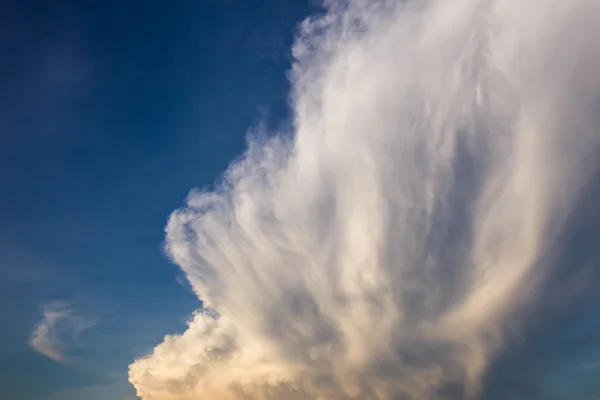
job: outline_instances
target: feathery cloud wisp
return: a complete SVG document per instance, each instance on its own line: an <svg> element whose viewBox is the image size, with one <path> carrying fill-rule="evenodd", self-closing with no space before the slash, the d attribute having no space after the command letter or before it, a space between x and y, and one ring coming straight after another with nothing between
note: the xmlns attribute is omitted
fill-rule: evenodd
<svg viewBox="0 0 600 400"><path fill-rule="evenodd" d="M75 314L68 303L58 302L53 302L43 306L43 317L34 330L31 336L29 343L33 349L55 361L63 363L67 362L67 358L65 352L68 348L70 343L78 337L83 331L92 327L95 323L94 321Z"/></svg>

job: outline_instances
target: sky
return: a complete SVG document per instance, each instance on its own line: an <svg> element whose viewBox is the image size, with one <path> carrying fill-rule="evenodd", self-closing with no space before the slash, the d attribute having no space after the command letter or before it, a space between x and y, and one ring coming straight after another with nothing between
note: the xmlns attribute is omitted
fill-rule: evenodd
<svg viewBox="0 0 600 400"><path fill-rule="evenodd" d="M597 116L600 6L584 0L567 3L532 0L525 8L516 0L345 1L257 0L50 2L0 1L0 313L0 397L15 400L189 400L203 398L227 400L439 400L600 399L600 215L596 206L600 190L600 121Z"/></svg>
<svg viewBox="0 0 600 400"><path fill-rule="evenodd" d="M0 142L0 287L0 386L5 399L120 399L135 393L127 380L127 364L150 350L165 334L182 330L190 313L200 305L178 271L163 254L164 227L170 213L182 204L189 189L212 185L232 159L243 153L247 131L260 123L277 124L286 123L288 82L285 75L291 60L291 45L296 25L314 8L303 1L206 1L58 1L1 1L0 6ZM45 308L58 304L74 315L94 324L75 340L65 331L69 363L58 363L30 348L30 336L43 317Z"/></svg>

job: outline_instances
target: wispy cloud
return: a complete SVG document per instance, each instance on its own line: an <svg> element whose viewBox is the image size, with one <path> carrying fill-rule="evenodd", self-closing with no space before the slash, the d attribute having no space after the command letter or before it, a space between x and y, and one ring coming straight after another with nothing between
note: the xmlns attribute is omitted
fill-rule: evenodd
<svg viewBox="0 0 600 400"><path fill-rule="evenodd" d="M90 328L96 324L95 320L78 314L73 311L71 304L62 302L53 302L43 306L42 319L35 328L31 336L29 343L32 348L42 354L58 362L67 363L67 358L66 353L69 349L71 345L80 335L84 331Z"/></svg>

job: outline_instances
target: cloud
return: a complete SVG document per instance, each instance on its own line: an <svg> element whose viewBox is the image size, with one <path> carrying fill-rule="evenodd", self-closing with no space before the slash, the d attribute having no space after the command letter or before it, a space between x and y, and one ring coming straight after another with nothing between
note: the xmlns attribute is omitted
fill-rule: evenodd
<svg viewBox="0 0 600 400"><path fill-rule="evenodd" d="M303 22L294 48L293 83L294 133L250 140L245 157L231 165L215 192L191 192L186 206L172 213L166 229L166 251L182 270L205 308L193 315L183 335L169 335L147 356L130 365L129 378L143 400L348 400L451 399L476 398L484 389L486 373L500 352L548 313L545 301L564 311L597 280L597 246L586 249L585 258L567 270L570 230L584 220L598 228L598 213L583 217L575 213L596 189L590 189L598 170L600 80L596 68L600 59L600 3L581 0L567 2L502 0L344 1L329 0L326 14Z"/></svg>
<svg viewBox="0 0 600 400"><path fill-rule="evenodd" d="M96 322L94 320L75 314L71 308L70 304L61 302L53 302L43 306L43 317L34 330L31 336L29 343L33 349L57 362L64 363L68 362L65 352L73 341L77 339L82 332L94 326Z"/></svg>

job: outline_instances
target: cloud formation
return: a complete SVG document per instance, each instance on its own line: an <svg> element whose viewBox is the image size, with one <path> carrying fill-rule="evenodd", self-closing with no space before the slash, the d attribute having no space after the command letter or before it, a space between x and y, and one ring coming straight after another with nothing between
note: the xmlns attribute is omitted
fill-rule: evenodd
<svg viewBox="0 0 600 400"><path fill-rule="evenodd" d="M564 273L559 264L564 234L598 170L600 80L596 67L600 61L600 3L592 1L446 0L396 1L328 0L326 13L303 22L294 49L295 62L292 73L295 132L250 141L244 158L231 165L215 192L191 192L185 207L172 213L166 229L166 251L184 272L205 307L190 319L186 333L166 336L152 354L131 364L129 378L142 400L375 400L476 398L481 392L485 374L497 355L533 319L540 317L551 277ZM575 279L563 279L557 302L566 306L588 287L591 265L582 264Z"/></svg>
<svg viewBox="0 0 600 400"><path fill-rule="evenodd" d="M95 323L94 321L75 314L68 303L58 302L52 302L44 306L42 319L35 328L31 336L29 344L33 349L57 362L64 363L68 361L65 352L68 348L71 342L76 339L83 331L92 327Z"/></svg>

